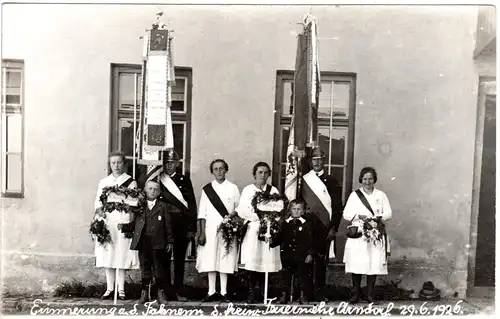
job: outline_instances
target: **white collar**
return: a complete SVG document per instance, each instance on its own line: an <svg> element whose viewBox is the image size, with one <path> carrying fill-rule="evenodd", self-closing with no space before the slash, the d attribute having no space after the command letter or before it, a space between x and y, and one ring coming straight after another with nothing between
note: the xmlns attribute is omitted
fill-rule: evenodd
<svg viewBox="0 0 500 319"><path fill-rule="evenodd" d="M150 203L155 203L156 201L156 199L152 200L147 199L147 202Z"/></svg>
<svg viewBox="0 0 500 319"><path fill-rule="evenodd" d="M221 183L220 183L216 180L214 179L212 182L213 185L222 185L226 184L227 180L227 178Z"/></svg>
<svg viewBox="0 0 500 319"><path fill-rule="evenodd" d="M324 170L322 170L318 172L316 172L313 170L314 173L319 177L323 175L324 174Z"/></svg>
<svg viewBox="0 0 500 319"><path fill-rule="evenodd" d="M300 220L303 225L306 221L303 217L302 217L299 217L298 220ZM290 217L286 219L287 224L288 223L293 220L295 219L292 217Z"/></svg>

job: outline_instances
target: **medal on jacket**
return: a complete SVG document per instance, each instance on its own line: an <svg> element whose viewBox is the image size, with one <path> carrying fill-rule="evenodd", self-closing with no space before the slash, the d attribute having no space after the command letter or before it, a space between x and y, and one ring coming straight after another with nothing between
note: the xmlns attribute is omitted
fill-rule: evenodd
<svg viewBox="0 0 500 319"><path fill-rule="evenodd" d="M158 219L160 222L162 218L160 217L162 216L158 216Z"/></svg>
<svg viewBox="0 0 500 319"><path fill-rule="evenodd" d="M297 229L300 231L302 231L302 226L301 226Z"/></svg>

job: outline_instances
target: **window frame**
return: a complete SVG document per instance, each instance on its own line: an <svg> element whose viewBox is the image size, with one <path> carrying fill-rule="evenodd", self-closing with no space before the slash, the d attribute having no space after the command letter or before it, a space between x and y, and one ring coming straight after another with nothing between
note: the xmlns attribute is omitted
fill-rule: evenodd
<svg viewBox="0 0 500 319"><path fill-rule="evenodd" d="M2 83L1 87L2 109L2 136L5 131L5 146L2 139L2 166L2 188L1 193L3 198L24 198L25 188L25 173L24 175L25 157L25 93L26 89L25 84L25 65L24 60L18 59L2 59ZM7 148L8 144L7 133L7 117L13 114L19 114L21 117L21 141L20 152L10 152ZM20 88L20 104L7 104L6 97L6 75L8 69L15 69L21 73ZM20 177L21 190L17 191L12 191L7 188L8 179L7 168L7 156L16 154L20 155L21 166Z"/></svg>
<svg viewBox="0 0 500 319"><path fill-rule="evenodd" d="M172 123L179 124L184 123L184 157L182 162L183 172L185 175L190 176L191 149L192 119L192 67L175 66L175 74L176 78L185 78L185 90L186 94L184 106L184 111L171 111ZM140 77L142 70L142 64L111 63L110 68L110 117L109 146L108 151L110 152L120 148L119 139L119 77L120 73L138 73ZM133 115L133 110L129 112Z"/></svg>
<svg viewBox="0 0 500 319"><path fill-rule="evenodd" d="M349 92L349 108L347 117L341 116L334 116L330 123L330 118L318 118L318 135L320 127L336 127L345 127L347 130L346 150L344 155L345 159L345 177L342 200L345 203L349 195L352 191L353 181L355 129L356 105L356 81L357 77L356 73L346 72L322 71L320 77L323 82L324 80L342 83L349 83L350 87ZM276 76L274 129L273 146L273 164L272 181L282 194L280 177L281 165L281 152L282 126L291 126L292 115L281 114L283 107L289 107L283 105L284 95L284 82L294 81L294 70L277 70ZM335 167L340 167L340 165L333 165L329 163L324 167L330 166Z"/></svg>

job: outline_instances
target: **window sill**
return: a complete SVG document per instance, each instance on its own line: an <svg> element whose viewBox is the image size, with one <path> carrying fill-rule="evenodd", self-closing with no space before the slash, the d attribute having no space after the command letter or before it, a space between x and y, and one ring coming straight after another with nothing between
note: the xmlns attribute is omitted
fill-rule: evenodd
<svg viewBox="0 0 500 319"><path fill-rule="evenodd" d="M24 198L24 194L20 193L14 193L4 192L6 193L2 193L2 198Z"/></svg>

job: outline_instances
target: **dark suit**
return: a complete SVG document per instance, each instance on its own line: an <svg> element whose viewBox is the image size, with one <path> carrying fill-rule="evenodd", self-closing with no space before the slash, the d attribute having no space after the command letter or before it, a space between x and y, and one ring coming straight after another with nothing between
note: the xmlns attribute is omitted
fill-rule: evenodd
<svg viewBox="0 0 500 319"><path fill-rule="evenodd" d="M312 222L303 218L304 223L299 219L293 219L289 218L283 222L278 233L272 238L271 247L280 246L282 268L282 275L284 292L289 293L290 291L292 276L299 278L299 288L309 296L311 292L311 280L310 276L311 272L311 264L306 264L305 261L308 255L314 256L313 238L314 238Z"/></svg>
<svg viewBox="0 0 500 319"><path fill-rule="evenodd" d="M174 242L170 215L167 211L167 205L161 201L157 200L151 211L147 204L143 209L136 217L134 222L124 225L121 231L126 232L133 230L133 235L130 249L139 251L139 257L143 282L148 281L152 278L152 267L154 267L156 282L164 284L167 276L167 271L169 267L170 255L166 250L168 244L173 244Z"/></svg>
<svg viewBox="0 0 500 319"><path fill-rule="evenodd" d="M187 176L177 173L175 173L172 179L182 193L184 199L188 205L187 209L175 196L173 196L161 182L161 193L159 199L166 203L168 212L170 213L171 218L174 241L173 253L174 257L174 288L177 293L182 292L183 285L186 254L187 248L189 241L187 237L188 232L196 233L197 211L197 207L193 187L191 181ZM167 281L171 283L170 267L167 274Z"/></svg>
<svg viewBox="0 0 500 319"><path fill-rule="evenodd" d="M324 183L331 198L331 202L332 216L329 225L325 225L314 211L312 211L304 217L313 222L314 234L314 249L316 253L314 264L314 278L315 288L314 290L320 298L324 297L324 289L326 281L326 274L328 263L328 254L330 242L327 239L329 231L333 228L337 233L342 217L342 190L337 181L333 176L323 173L319 178ZM336 245L336 240L334 244Z"/></svg>

